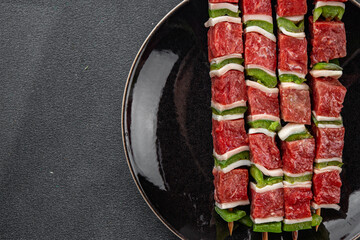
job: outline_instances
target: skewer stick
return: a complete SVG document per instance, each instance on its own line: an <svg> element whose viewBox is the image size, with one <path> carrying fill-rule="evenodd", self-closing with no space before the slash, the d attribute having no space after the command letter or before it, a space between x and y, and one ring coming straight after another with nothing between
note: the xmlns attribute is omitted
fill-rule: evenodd
<svg viewBox="0 0 360 240"><path fill-rule="evenodd" d="M321 208L320 208L316 210L316 214L320 216L321 216ZM316 233L318 231L319 225L317 225L316 228Z"/></svg>
<svg viewBox="0 0 360 240"><path fill-rule="evenodd" d="M263 232L262 235L262 240L268 240L268 232Z"/></svg>
<svg viewBox="0 0 360 240"><path fill-rule="evenodd" d="M228 222L228 227L230 235L231 237L232 235L234 224L234 222ZM234 209L230 208L229 211L232 211Z"/></svg>
<svg viewBox="0 0 360 240"><path fill-rule="evenodd" d="M292 234L292 238L293 240L297 240L298 238L298 231L293 231Z"/></svg>

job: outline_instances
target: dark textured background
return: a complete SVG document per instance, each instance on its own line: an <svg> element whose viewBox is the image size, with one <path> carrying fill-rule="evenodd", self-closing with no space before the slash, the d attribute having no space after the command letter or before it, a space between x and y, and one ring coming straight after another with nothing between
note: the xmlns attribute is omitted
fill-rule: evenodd
<svg viewBox="0 0 360 240"><path fill-rule="evenodd" d="M132 62L140 46L157 22L181 0L145 0L124 1L120 0L66 1L28 1L2 0L0 4L0 221L0 239L177 239L156 217L147 206L138 191L131 177L124 155L121 138L121 101L126 78Z"/></svg>

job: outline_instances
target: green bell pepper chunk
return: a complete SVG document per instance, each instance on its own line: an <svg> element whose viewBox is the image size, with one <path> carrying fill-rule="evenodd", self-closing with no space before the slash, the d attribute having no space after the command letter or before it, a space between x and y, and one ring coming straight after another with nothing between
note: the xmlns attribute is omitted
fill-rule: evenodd
<svg viewBox="0 0 360 240"><path fill-rule="evenodd" d="M261 28L270 33L273 33L273 24L270 23L266 21L260 20L250 20L245 23L245 27L256 26L260 27Z"/></svg>
<svg viewBox="0 0 360 240"><path fill-rule="evenodd" d="M306 81L306 79L305 78L301 78L293 74L283 74L279 76L280 83L281 82L293 82L299 84L300 84Z"/></svg>
<svg viewBox="0 0 360 240"><path fill-rule="evenodd" d="M329 161L331 162L327 162L315 163L315 166L314 167L318 169L324 168L328 166L333 166L342 167L343 165L343 163L342 162L334 161Z"/></svg>
<svg viewBox="0 0 360 240"><path fill-rule="evenodd" d="M284 140L287 141L293 141L305 139L312 138L314 137L307 131L303 131L305 132L298 133L291 135Z"/></svg>
<svg viewBox="0 0 360 240"><path fill-rule="evenodd" d="M248 160L250 159L250 155L249 151L244 151L239 153L238 153L225 160L218 160L218 159L214 157L215 165L216 166L220 167L222 169L230 165L231 164L241 160Z"/></svg>
<svg viewBox="0 0 360 240"><path fill-rule="evenodd" d="M248 107L237 107L230 109L222 111L218 111L218 110L212 107L212 113L217 114L215 115L220 115L222 116L227 115L242 114L246 112L247 108Z"/></svg>
<svg viewBox="0 0 360 240"><path fill-rule="evenodd" d="M323 218L320 216L316 214L312 214L312 218L311 225L313 227L317 226L321 224Z"/></svg>
<svg viewBox="0 0 360 240"><path fill-rule="evenodd" d="M254 224L253 227L253 231L256 232L266 232L277 233L281 233L282 231L282 226L281 222L272 222L272 223Z"/></svg>
<svg viewBox="0 0 360 240"><path fill-rule="evenodd" d="M251 219L247 214L246 216L245 216L238 220L240 223L248 227L252 227L253 225L253 223Z"/></svg>
<svg viewBox="0 0 360 240"><path fill-rule="evenodd" d="M264 176L262 172L254 165L253 164L250 168L250 173L251 175L255 180L257 184L256 185L259 189L268 185L272 185L283 181L283 178L281 177L272 177Z"/></svg>
<svg viewBox="0 0 360 240"><path fill-rule="evenodd" d="M344 69L338 65L334 63L319 62L314 65L312 69L315 70L336 70L340 71Z"/></svg>
<svg viewBox="0 0 360 240"><path fill-rule="evenodd" d="M279 122L270 120L257 120L249 122L248 121L248 125L252 128L264 128L274 132L280 130L281 126Z"/></svg>
<svg viewBox="0 0 360 240"><path fill-rule="evenodd" d="M240 220L240 219L246 215L246 212L238 209L233 209L233 211L231 211L227 209L221 209L216 206L215 205L215 210L222 219L227 222L232 222Z"/></svg>
<svg viewBox="0 0 360 240"><path fill-rule="evenodd" d="M344 123L340 120L336 121L318 121L312 113L312 119L315 125L318 126L318 124L329 124L340 125Z"/></svg>
<svg viewBox="0 0 360 240"><path fill-rule="evenodd" d="M277 83L277 78L260 69L255 69L255 68L253 69L245 69L245 72L246 74L250 79L258 82L269 88L273 88L276 87Z"/></svg>
<svg viewBox="0 0 360 240"><path fill-rule="evenodd" d="M292 224L285 224L284 222L283 229L284 231L289 232L301 230L307 229L311 229L312 227L312 221L307 221L309 222L304 222Z"/></svg>
<svg viewBox="0 0 360 240"><path fill-rule="evenodd" d="M311 181L312 177L312 174L307 174L309 175L306 175L298 177L290 177L286 175L284 175L284 180L288 182L293 183L298 182Z"/></svg>
<svg viewBox="0 0 360 240"><path fill-rule="evenodd" d="M214 18L222 16L227 16L225 15L229 16L234 17L239 17L239 15L241 11L239 10L236 12L234 12L228 9L224 8L225 9L220 9L210 10L210 9L208 10L209 16L210 18Z"/></svg>
<svg viewBox="0 0 360 240"><path fill-rule="evenodd" d="M316 8L313 13L313 22L317 21L320 17L321 16L327 20L331 20L335 19L337 20L341 20L345 11L345 9L339 6L321 6L323 7Z"/></svg>
<svg viewBox="0 0 360 240"><path fill-rule="evenodd" d="M211 64L210 68L211 72L212 70L216 70L220 69L226 65L232 63L238 64L241 65L244 61L244 59L242 58L229 58L224 60L219 63L217 63Z"/></svg>
<svg viewBox="0 0 360 240"><path fill-rule="evenodd" d="M304 20L301 21L297 23L295 23L285 18L279 17L277 20L278 28L282 27L286 30L290 32L297 33L304 32Z"/></svg>

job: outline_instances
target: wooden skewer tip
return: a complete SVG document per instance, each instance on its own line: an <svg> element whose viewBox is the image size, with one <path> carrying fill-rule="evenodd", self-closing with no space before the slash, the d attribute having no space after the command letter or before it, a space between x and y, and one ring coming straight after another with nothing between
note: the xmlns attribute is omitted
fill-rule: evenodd
<svg viewBox="0 0 360 240"><path fill-rule="evenodd" d="M268 240L268 232L263 232L262 235L262 240Z"/></svg>
<svg viewBox="0 0 360 240"><path fill-rule="evenodd" d="M297 240L298 238L298 231L294 231L293 233L292 231L292 238L293 240Z"/></svg>
<svg viewBox="0 0 360 240"><path fill-rule="evenodd" d="M316 210L316 214L320 216L321 216L321 208L320 208ZM319 226L320 225L317 225L315 229L317 233Z"/></svg>
<svg viewBox="0 0 360 240"><path fill-rule="evenodd" d="M230 236L232 236L233 229L234 225L234 222L228 222L228 225Z"/></svg>

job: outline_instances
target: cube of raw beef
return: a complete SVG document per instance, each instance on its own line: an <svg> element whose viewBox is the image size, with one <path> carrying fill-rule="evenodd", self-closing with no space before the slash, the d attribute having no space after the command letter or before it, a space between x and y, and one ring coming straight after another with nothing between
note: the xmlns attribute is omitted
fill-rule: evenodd
<svg viewBox="0 0 360 240"><path fill-rule="evenodd" d="M307 51L307 42L306 38L296 38L288 36L283 34L278 34L278 48L279 46L278 55L278 69L282 71L286 71L295 72L303 74L307 74L307 64L308 60Z"/></svg>
<svg viewBox="0 0 360 240"><path fill-rule="evenodd" d="M342 157L342 153L344 145L345 128L344 127L338 128L320 128L314 127L316 138L316 158L319 159L325 159L329 158Z"/></svg>
<svg viewBox="0 0 360 240"><path fill-rule="evenodd" d="M214 180L215 191L214 192L214 197L215 201L221 204L225 203L229 203L237 201L244 201L248 200L247 188L249 179L248 173L248 169L235 169L227 173L225 173L214 168L213 170Z"/></svg>
<svg viewBox="0 0 360 240"><path fill-rule="evenodd" d="M251 190L251 216L253 219L260 218L279 217L283 217L284 215L284 197L283 199L284 193L283 188L279 188L274 190L270 190L263 193L256 192L252 187Z"/></svg>
<svg viewBox="0 0 360 240"><path fill-rule="evenodd" d="M219 77L216 76L211 79L212 83L211 89L212 93L212 101L225 105L244 100L245 101L247 100L246 83L245 85L244 73L236 70L230 70L223 75Z"/></svg>
<svg viewBox="0 0 360 240"><path fill-rule="evenodd" d="M242 9L243 15L257 15L259 14L272 16L271 0L243 0L242 3Z"/></svg>
<svg viewBox="0 0 360 240"><path fill-rule="evenodd" d="M221 155L227 152L235 149L242 146L248 145L248 138L245 129L244 123L244 119L228 120L223 121L219 121L212 119L212 127L213 145L214 149L217 154Z"/></svg>
<svg viewBox="0 0 360 240"><path fill-rule="evenodd" d="M214 58L221 57L227 55L236 53L241 54L243 53L242 28L242 24L235 23L229 22L220 22L214 26L209 28L208 35L208 51L209 63Z"/></svg>
<svg viewBox="0 0 360 240"><path fill-rule="evenodd" d="M328 62L333 59L345 57L347 53L346 50L346 36L344 23L340 21L323 21L319 20L313 23L313 19L311 15L309 18L310 26L311 41L312 49L310 58L311 60L311 64L313 65L319 62Z"/></svg>
<svg viewBox="0 0 360 240"><path fill-rule="evenodd" d="M209 0L209 3L238 3L238 0Z"/></svg>
<svg viewBox="0 0 360 240"><path fill-rule="evenodd" d="M309 138L307 139L292 141L283 141L281 144L283 167L284 172L288 172L294 174L298 174L308 172L313 172L313 163L315 155L315 138Z"/></svg>
<svg viewBox="0 0 360 240"><path fill-rule="evenodd" d="M280 83L280 104L281 116L284 121L293 123L306 124L311 125L311 107L310 94L309 90L303 89L296 89L284 87Z"/></svg>
<svg viewBox="0 0 360 240"><path fill-rule="evenodd" d="M277 15L281 17L286 16L294 16L305 15L307 12L307 5L306 0L277 0L277 7L276 12L277 10Z"/></svg>
<svg viewBox="0 0 360 240"><path fill-rule="evenodd" d="M311 217L310 202L312 198L313 194L312 193L311 188L299 187L294 188L288 187L284 187L284 202L285 218L290 220L307 218Z"/></svg>
<svg viewBox="0 0 360 240"><path fill-rule="evenodd" d="M341 180L339 173L340 172L335 170L333 171L329 171L317 174L314 174L313 179L313 186L314 202L317 204L336 204L340 202L340 198L341 186L342 185Z"/></svg>
<svg viewBox="0 0 360 240"><path fill-rule="evenodd" d="M276 68L276 43L263 35L255 32L249 32L251 33L246 33L245 38L245 66L251 64L258 65L275 72Z"/></svg>
<svg viewBox="0 0 360 240"><path fill-rule="evenodd" d="M280 152L275 142L275 138L261 133L255 134L249 134L249 144L251 152L251 159L254 163L262 166L269 170L277 169L282 168L282 162L280 156Z"/></svg>
<svg viewBox="0 0 360 240"><path fill-rule="evenodd" d="M312 90L312 101L313 109L317 116L338 117L340 116L341 109L343 108L343 102L347 91L345 87L336 79L328 77L329 78L312 78L310 83Z"/></svg>
<svg viewBox="0 0 360 240"><path fill-rule="evenodd" d="M268 93L264 92L257 88L253 87L247 86L247 90L249 107L249 115L266 114L274 116L279 117L279 108L278 93Z"/></svg>

